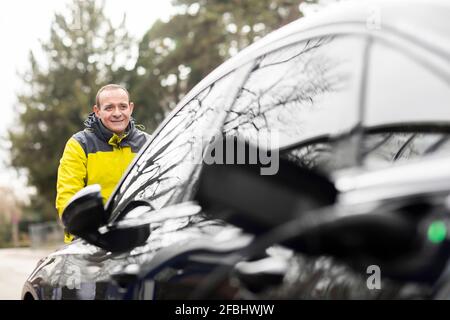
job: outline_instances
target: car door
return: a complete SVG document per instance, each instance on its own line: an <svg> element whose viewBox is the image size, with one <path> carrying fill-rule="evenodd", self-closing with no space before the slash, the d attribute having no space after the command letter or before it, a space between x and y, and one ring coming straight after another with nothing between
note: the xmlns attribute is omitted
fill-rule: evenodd
<svg viewBox="0 0 450 320"><path fill-rule="evenodd" d="M274 145L280 149L280 155L301 166L321 171L330 176L338 173L341 169L352 168L360 165L360 157L367 71L368 56L371 38L359 35L332 35L310 39L279 48L258 58L253 69L234 104L224 126L224 132L229 135L240 136L255 143L273 139L272 132L278 139ZM368 289L365 278L347 265L328 256L314 257L295 252L285 272L290 276L277 288L271 288L263 298L289 299L298 298L369 299L386 296L396 296L400 291L394 286L386 285L382 290L375 292Z"/></svg>

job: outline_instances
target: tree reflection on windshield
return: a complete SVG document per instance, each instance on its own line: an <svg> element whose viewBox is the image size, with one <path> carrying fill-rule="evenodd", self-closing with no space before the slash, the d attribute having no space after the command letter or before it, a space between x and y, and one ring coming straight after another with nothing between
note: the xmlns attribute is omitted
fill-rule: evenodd
<svg viewBox="0 0 450 320"><path fill-rule="evenodd" d="M281 132L280 144L299 141L309 136L326 135L330 133L348 130L355 126L359 119L358 114L357 96L361 62L361 54L364 42L363 38L347 37L323 37L288 46L264 55L238 69L205 89L178 112L166 125L136 163L124 181L114 201L113 210L120 213L129 201L146 199L156 210L166 205L189 200L200 170L202 154L214 134L220 134L240 136L252 142L262 139L268 141L267 136L272 130ZM343 43L353 47L352 54L338 55ZM314 162L313 158L304 158L305 162ZM337 116L346 114L344 121ZM192 160L199 153L200 159Z"/></svg>

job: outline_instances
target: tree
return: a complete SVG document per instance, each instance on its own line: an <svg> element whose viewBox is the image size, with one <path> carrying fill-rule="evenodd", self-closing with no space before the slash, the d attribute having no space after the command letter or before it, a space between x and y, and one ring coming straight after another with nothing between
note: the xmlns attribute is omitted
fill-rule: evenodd
<svg viewBox="0 0 450 320"><path fill-rule="evenodd" d="M174 0L173 4L176 8L178 13L167 22L157 21L145 35L140 43L139 56L131 86L132 94L136 98L135 103L146 107L138 109L138 118L143 119L145 124L152 129L156 126L159 120L172 109L185 93L216 67L232 55L264 35L302 16L299 6L303 0ZM139 109L146 112L139 114ZM149 108L154 112L148 112Z"/></svg>
<svg viewBox="0 0 450 320"><path fill-rule="evenodd" d="M96 91L101 85L112 82L126 84L129 72L133 67L130 63L132 42L124 26L125 16L120 26L113 26L103 13L104 4L94 0L74 0L67 15L56 14L52 23L50 40L42 45L42 50L45 55L44 64L37 61L34 54L30 52L30 70L23 77L26 83L27 90L18 96L18 124L8 132L12 143L11 164L18 169L27 169L29 183L37 188L37 196L32 199L32 205L35 210L39 210L45 220L57 218L54 202L56 194L56 175L59 162L65 143L72 134L82 129L84 120L94 104Z"/></svg>

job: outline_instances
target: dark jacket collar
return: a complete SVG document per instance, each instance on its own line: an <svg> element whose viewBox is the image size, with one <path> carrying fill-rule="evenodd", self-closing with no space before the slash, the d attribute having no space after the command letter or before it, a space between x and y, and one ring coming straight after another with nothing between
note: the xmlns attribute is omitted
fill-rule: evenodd
<svg viewBox="0 0 450 320"><path fill-rule="evenodd" d="M104 126L101 120L97 118L94 112L91 112L88 116L84 123L85 127L89 130L94 132L94 133L100 140L104 141L109 144L114 145L118 145L122 142L132 139L134 135L136 130L135 126L135 122L133 118L131 118L129 123L125 131L124 137L121 138Z"/></svg>

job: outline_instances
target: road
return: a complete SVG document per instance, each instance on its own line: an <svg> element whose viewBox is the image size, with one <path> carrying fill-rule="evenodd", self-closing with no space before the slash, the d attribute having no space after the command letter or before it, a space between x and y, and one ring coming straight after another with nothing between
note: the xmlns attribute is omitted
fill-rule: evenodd
<svg viewBox="0 0 450 320"><path fill-rule="evenodd" d="M32 272L40 258L45 256L54 251L54 249L37 249L21 248L19 249L0 249L0 300L19 300L21 297L22 286L28 275Z"/></svg>

